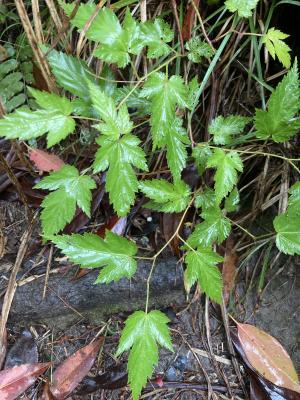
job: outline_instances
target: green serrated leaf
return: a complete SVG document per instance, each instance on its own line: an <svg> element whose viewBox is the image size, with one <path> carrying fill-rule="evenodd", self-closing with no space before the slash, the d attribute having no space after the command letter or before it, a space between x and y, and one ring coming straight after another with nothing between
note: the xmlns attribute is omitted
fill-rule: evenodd
<svg viewBox="0 0 300 400"><path fill-rule="evenodd" d="M188 99L189 109L193 109L196 107L197 103L197 94L199 87L198 79L196 75L188 84Z"/></svg>
<svg viewBox="0 0 300 400"><path fill-rule="evenodd" d="M165 146L166 142L166 135L173 123L175 118L176 105L185 108L189 108L188 99L188 89L184 83L183 79L180 76L174 75L169 79L164 73L156 72L151 75L146 82L140 96L150 99L151 103L151 129L153 141L153 148Z"/></svg>
<svg viewBox="0 0 300 400"><path fill-rule="evenodd" d="M267 49L274 60L277 55L279 60L286 68L290 68L291 64L291 57L289 53L291 49L283 40L290 36L274 28L270 28L264 36L263 35L262 43L265 43Z"/></svg>
<svg viewBox="0 0 300 400"><path fill-rule="evenodd" d="M138 182L133 167L144 170L148 170L144 151L139 146L141 140L130 134L133 125L130 120L127 108L125 104L117 111L113 99L107 96L96 86L92 85L90 89L91 96L94 107L104 121L105 122L96 126L103 135L96 141L100 146L96 154L93 166L95 172L99 172L108 169L106 180L106 189L109 193L110 201L119 216L123 216L127 214L135 199L135 194L138 188Z"/></svg>
<svg viewBox="0 0 300 400"><path fill-rule="evenodd" d="M185 46L188 51L188 59L195 63L199 63L201 62L203 58L210 58L214 53L213 49L210 47L208 43L204 41L198 36L192 38L187 42Z"/></svg>
<svg viewBox="0 0 300 400"><path fill-rule="evenodd" d="M201 223L196 225L194 230L188 239L188 243L191 247L195 248L201 245L202 246L207 247L216 242L220 244L227 238L231 230L231 225L229 220L223 215L222 211L218 208L211 208L203 211L201 216L205 220Z"/></svg>
<svg viewBox="0 0 300 400"><path fill-rule="evenodd" d="M215 149L213 153L209 158L207 162L207 167L216 168L216 172L214 177L215 185L215 190L217 205L221 202L223 198L227 196L228 194L233 188L237 183L238 178L237 171L242 172L243 170L243 164L237 152L233 151L226 152L221 149Z"/></svg>
<svg viewBox="0 0 300 400"><path fill-rule="evenodd" d="M199 246L197 250L192 251L188 251L185 257L185 261L187 265L187 268L185 272L185 279L190 288L197 280L203 292L213 300L220 304L222 299L222 279L221 274L216 264L223 261L223 258L209 248Z"/></svg>
<svg viewBox="0 0 300 400"><path fill-rule="evenodd" d="M157 58L169 54L171 51L171 47L167 43L172 41L174 36L174 32L166 22L159 18L157 18L153 21L147 21L141 25L141 38L143 45L148 47L147 56L149 58Z"/></svg>
<svg viewBox="0 0 300 400"><path fill-rule="evenodd" d="M91 233L56 236L51 237L52 242L73 262L84 268L98 268L103 267L95 283L109 283L113 281L117 281L124 277L129 278L133 276L137 267L136 261L133 257L137 251L136 244L109 231L106 231L105 239L102 239L97 235Z"/></svg>
<svg viewBox="0 0 300 400"><path fill-rule="evenodd" d="M114 96L116 103L120 103L122 101L126 98L126 105L131 109L136 109L138 115L143 116L150 114L150 103L147 99L140 97L140 89L135 89L132 93L132 87L128 85L124 86L116 89Z"/></svg>
<svg viewBox="0 0 300 400"><path fill-rule="evenodd" d="M176 117L170 129L166 131L166 136L167 162L172 174L175 181L180 180L182 170L186 167L187 153L186 147L190 142L186 131L182 125L182 120Z"/></svg>
<svg viewBox="0 0 300 400"><path fill-rule="evenodd" d="M74 95L79 97L87 102L90 102L90 96L87 87L88 82L91 83L95 83L96 81L95 76L94 78L93 73L85 62L74 57L61 52L55 50L51 50L47 57L53 73L59 86L68 91Z"/></svg>
<svg viewBox="0 0 300 400"><path fill-rule="evenodd" d="M291 69L277 86L273 93L271 95L268 104L268 111L256 109L255 120L256 134L257 138L266 139L270 137L276 142L283 142L288 140L300 130L300 118L295 117L300 107L300 88L298 76L298 69L296 61Z"/></svg>
<svg viewBox="0 0 300 400"><path fill-rule="evenodd" d="M95 172L103 171L109 167L106 178L106 188L109 193L110 200L119 216L125 216L129 211L130 207L134 202L135 198L135 194L138 188L138 182L133 167L134 166L143 170L148 170L144 152L139 146L140 140L131 134L127 134L118 139L107 137L100 137L96 142L102 147L97 151L93 167Z"/></svg>
<svg viewBox="0 0 300 400"><path fill-rule="evenodd" d="M146 196L150 198L154 202L147 203L146 206L153 209L164 212L180 212L186 209L190 199L190 190L187 184L182 181L177 181L173 184L166 181L162 179L155 179L139 182L139 188Z"/></svg>
<svg viewBox="0 0 300 400"><path fill-rule="evenodd" d="M300 212L299 207L288 207L286 212L276 217L273 222L276 233L276 244L279 250L284 253L291 255L300 254Z"/></svg>
<svg viewBox="0 0 300 400"><path fill-rule="evenodd" d="M192 155L195 160L195 163L199 173L199 175L202 175L206 168L206 165L208 160L212 155L212 151L208 144L201 144L201 146L197 146L193 148Z"/></svg>
<svg viewBox="0 0 300 400"><path fill-rule="evenodd" d="M141 392L147 381L151 377L154 367L158 361L158 344L173 352L171 340L167 324L169 320L162 312L155 310L148 313L141 311L137 311L130 315L125 322L125 327L122 333L117 351L117 356L126 351L131 349L128 362L128 382L131 388L134 400L137 400Z"/></svg>
<svg viewBox="0 0 300 400"><path fill-rule="evenodd" d="M41 206L43 209L41 213L41 218L43 234L46 237L50 235L54 234L62 230L73 218L75 214L76 210L76 199L68 194L64 188L60 188L46 196L41 204Z"/></svg>
<svg viewBox="0 0 300 400"><path fill-rule="evenodd" d="M48 132L47 139L47 146L48 148L58 143L75 130L75 123L72 117L65 115L60 111L56 110L51 111L49 110L42 110L32 111L26 108L22 108L11 114L6 115L3 119L0 120L0 136L10 139L30 140L39 137Z"/></svg>
<svg viewBox="0 0 300 400"><path fill-rule="evenodd" d="M91 191L92 189L96 188L96 182L91 178L84 175L79 175L78 171L74 166L64 165L61 169L50 174L39 182L35 187L38 189L46 189L56 191L46 196L41 205L43 209L41 216L44 237L55 234L61 230L74 217L76 209L76 204L90 217L90 207L92 198Z"/></svg>
<svg viewBox="0 0 300 400"><path fill-rule="evenodd" d="M251 17L253 8L256 8L257 4L259 0L226 0L225 3L225 7L231 12L237 12L240 17L244 17L246 18Z"/></svg>
<svg viewBox="0 0 300 400"><path fill-rule="evenodd" d="M240 134L244 129L246 124L252 119L238 115L231 115L227 117L219 116L212 120L212 121L209 125L208 130L211 135L213 135L213 140L215 144L220 145L230 144L232 140L232 136Z"/></svg>
<svg viewBox="0 0 300 400"><path fill-rule="evenodd" d="M234 188L227 198L225 200L225 205L224 205L227 212L233 212L237 210L240 200L240 198L239 193L237 188Z"/></svg>
<svg viewBox="0 0 300 400"><path fill-rule="evenodd" d="M206 188L203 192L197 195L195 199L195 207L198 208L202 208L202 210L204 210L215 207L216 205L216 198L214 190L213 190L210 188Z"/></svg>
<svg viewBox="0 0 300 400"><path fill-rule="evenodd" d="M288 202L288 206L296 206L300 208L300 183L299 181L290 187L289 192L290 196Z"/></svg>

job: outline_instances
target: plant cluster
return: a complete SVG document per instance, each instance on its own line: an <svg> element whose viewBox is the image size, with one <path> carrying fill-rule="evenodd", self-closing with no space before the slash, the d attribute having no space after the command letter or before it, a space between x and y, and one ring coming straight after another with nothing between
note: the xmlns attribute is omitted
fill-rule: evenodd
<svg viewBox="0 0 300 400"><path fill-rule="evenodd" d="M185 265L185 282L188 289L197 283L208 297L219 304L222 299L222 278L217 264L224 259L217 253L215 244L221 244L230 234L234 221L231 217L239 205L240 197L237 184L244 167L243 156L251 154L250 150L241 150L238 146L255 141L282 143L292 140L300 128L300 87L296 60L291 68L290 49L283 40L288 36L274 28L270 28L260 38L273 58L277 57L289 71L273 91L266 107L256 109L253 116L233 115L219 115L209 123L208 130L211 139L203 143L195 143L191 134L191 122L207 81L225 46L241 18L250 18L259 0L226 0L225 5L227 11L234 13L231 29L216 50L201 36L195 36L186 43L186 53L182 54L171 47L174 32L165 20L158 18L141 23L133 17L128 7L121 22L113 10L133 2L117 2L110 8L104 7L100 9L92 2L80 5L70 24L80 32L84 29L85 37L94 44L93 56L103 62L102 74L96 74L85 61L53 49L43 48L52 71L64 95L44 92L30 87L29 91L38 106L36 110L22 107L0 119L0 137L29 141L46 135L48 149L75 134L79 121L90 121L97 135L96 142L98 147L91 165L81 172L73 165L65 165L42 179L35 187L49 191L42 204L41 220L44 239L52 242L73 262L84 268L101 268L96 283L102 284L133 276L137 268L137 247L135 242L107 231L104 239L92 233L66 235L60 233L73 218L77 207L90 217L91 213L92 190L96 188L95 175L106 172L105 187L111 205L118 216L128 215L139 191L149 199L145 206L155 211L169 213L183 213L182 223L189 207L198 209L201 220L187 239L181 237L178 230L173 234L181 239ZM136 311L126 320L116 355L130 350L128 364L129 382L135 400L158 362L158 345L173 351L166 317L161 311L148 311L149 289L148 285L145 311ZM276 245L281 252L292 255L300 253L300 187L298 182L291 187L287 210L275 218ZM113 63L122 69L129 65L134 69L133 57L143 53L148 60L153 60L152 67L141 78L135 70L135 80L119 87L107 66ZM200 84L196 77L186 80L170 67L172 62L186 56L191 63L199 63L205 58L209 63L209 67ZM151 159L156 157L159 151L165 154L169 173L166 178L138 180L138 171L148 172ZM188 161L196 164L200 177L208 171L213 171L213 185L191 187L181 178ZM140 124L150 125L150 138L138 136ZM67 16L72 16L75 5L59 1ZM287 159L291 166L299 173L299 169L293 160ZM150 279L157 255L153 257ZM276 153L275 157L286 158Z"/></svg>

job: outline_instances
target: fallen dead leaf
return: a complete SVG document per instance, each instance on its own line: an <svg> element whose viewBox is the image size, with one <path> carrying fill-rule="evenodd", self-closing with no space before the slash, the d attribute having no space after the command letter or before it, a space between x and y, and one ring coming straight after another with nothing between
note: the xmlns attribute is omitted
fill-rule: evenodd
<svg viewBox="0 0 300 400"><path fill-rule="evenodd" d="M194 6L193 4L189 4L187 7L187 9L184 20L182 30L182 36L184 41L186 41L190 39L194 22L195 14L195 7L198 8L199 4L199 0L194 0Z"/></svg>
<svg viewBox="0 0 300 400"><path fill-rule="evenodd" d="M36 364L25 364L4 370L0 372L0 400L14 400L33 384L36 380L52 363L38 363Z"/></svg>
<svg viewBox="0 0 300 400"><path fill-rule="evenodd" d="M57 155L49 153L45 151L37 149L30 149L29 152L29 157L31 161L35 164L39 171L45 172L56 171L60 169L64 164L64 163Z"/></svg>
<svg viewBox="0 0 300 400"><path fill-rule="evenodd" d="M94 363L100 348L103 345L104 339L103 337L76 351L73 355L72 355L65 360L62 364L58 366L53 375L52 384L50 387L50 390L53 396L58 400L62 400L66 398L76 387L83 379L87 375Z"/></svg>
<svg viewBox="0 0 300 400"><path fill-rule="evenodd" d="M236 271L236 267L238 259L237 255L234 249L234 243L232 239L228 238L226 242L226 248L225 252L223 265L222 269L223 285L223 292L225 304L227 304L229 300L230 294L234 287L235 281Z"/></svg>
<svg viewBox="0 0 300 400"><path fill-rule="evenodd" d="M296 392L300 393L300 385L296 371L292 362L287 352L275 338L263 331L250 324L241 324L237 324L238 332L238 337L242 347L249 362L257 372L272 383L280 387L286 388Z"/></svg>

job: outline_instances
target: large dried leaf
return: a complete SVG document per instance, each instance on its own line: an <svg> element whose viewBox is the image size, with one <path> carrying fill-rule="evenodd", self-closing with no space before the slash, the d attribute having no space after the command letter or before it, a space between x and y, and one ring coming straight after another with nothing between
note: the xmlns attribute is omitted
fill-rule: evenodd
<svg viewBox="0 0 300 400"><path fill-rule="evenodd" d="M64 164L64 163L57 155L49 153L45 151L37 149L30 149L29 152L29 157L31 161L35 164L39 171L47 172L54 171L58 171Z"/></svg>
<svg viewBox="0 0 300 400"><path fill-rule="evenodd" d="M289 389L278 386L271 382L260 374L250 363L248 359L242 346L236 330L231 330L231 338L234 345L237 351L241 357L246 367L247 372L250 376L250 400L300 400L300 393Z"/></svg>
<svg viewBox="0 0 300 400"><path fill-rule="evenodd" d="M249 324L238 324L238 337L249 362L258 373L275 385L289 389L300 393L300 386L296 370L287 352L276 339L265 332Z"/></svg>
<svg viewBox="0 0 300 400"><path fill-rule="evenodd" d="M25 364L1 371L0 374L0 400L12 400L16 399L28 388L34 383L38 376L42 374L50 365L52 363L39 363L35 364Z"/></svg>
<svg viewBox="0 0 300 400"><path fill-rule="evenodd" d="M103 344L104 338L100 338L100 339L93 342L77 351L71 356L64 361L55 371L53 375L53 379L51 387L51 392L58 400L62 400L66 398L76 387L88 373L93 365L97 356L100 347Z"/></svg>

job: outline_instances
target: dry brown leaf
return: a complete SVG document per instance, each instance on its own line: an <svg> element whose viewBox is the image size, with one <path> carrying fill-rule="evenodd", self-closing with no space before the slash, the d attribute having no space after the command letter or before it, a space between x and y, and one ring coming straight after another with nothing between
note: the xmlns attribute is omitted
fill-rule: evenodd
<svg viewBox="0 0 300 400"><path fill-rule="evenodd" d="M39 363L35 364L25 364L4 370L0 372L0 400L12 400L16 399L20 395L36 381L37 377L41 375L52 363Z"/></svg>
<svg viewBox="0 0 300 400"><path fill-rule="evenodd" d="M39 171L45 172L56 171L60 169L64 164L64 163L57 155L49 153L45 151L37 149L30 149L29 152L29 157L31 161L35 164Z"/></svg>
<svg viewBox="0 0 300 400"><path fill-rule="evenodd" d="M275 338L252 325L237 323L238 333L238 337L242 347L249 362L254 368L258 372L265 378L277 386L286 388L296 392L300 393L300 385L296 371L292 362L287 352Z"/></svg>
<svg viewBox="0 0 300 400"><path fill-rule="evenodd" d="M53 375L52 385L50 387L51 392L57 400L62 400L66 398L77 386L88 373L93 365L97 356L99 349L103 344L104 338L102 337L77 351L63 362L55 371Z"/></svg>

